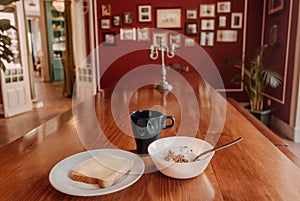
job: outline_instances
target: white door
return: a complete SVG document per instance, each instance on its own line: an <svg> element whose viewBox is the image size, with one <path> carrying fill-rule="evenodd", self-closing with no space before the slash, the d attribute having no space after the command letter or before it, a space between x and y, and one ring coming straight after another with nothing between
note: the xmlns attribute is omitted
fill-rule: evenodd
<svg viewBox="0 0 300 201"><path fill-rule="evenodd" d="M72 12L76 14L73 16L73 31L74 35L73 36L74 56L77 69L76 70L76 87L75 91L76 95L76 100L79 102L86 100L92 97L96 94L97 90L96 83L96 68L97 64L96 60L96 51L92 51L92 54L86 56L86 46L87 48L86 39L86 33L90 33L91 43L90 45L92 50L95 50L95 46L97 38L94 41L95 35L95 30L97 30L97 27L95 27L95 19L98 19L94 15L95 11L94 10L96 1L89 1L89 5L85 4L86 0L79 0L81 1L72 2ZM85 20L84 20L87 14L89 19L89 24L90 30L86 30Z"/></svg>
<svg viewBox="0 0 300 201"><path fill-rule="evenodd" d="M12 40L12 49L14 53L15 57L12 63L5 63L6 71L1 70L1 89L3 101L4 115L5 117L9 117L32 110L32 105L30 88L28 70L28 65L27 54L28 56L26 41L25 23L24 14L22 6L22 2L17 2L16 7L16 13L0 13L0 18L5 18L11 20L11 24L17 28L17 31L11 29L7 31L7 34L11 36Z"/></svg>

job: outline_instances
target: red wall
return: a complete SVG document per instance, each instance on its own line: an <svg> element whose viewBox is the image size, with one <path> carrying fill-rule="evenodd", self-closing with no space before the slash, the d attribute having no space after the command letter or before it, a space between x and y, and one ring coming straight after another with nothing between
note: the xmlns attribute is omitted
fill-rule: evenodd
<svg viewBox="0 0 300 201"><path fill-rule="evenodd" d="M277 47L272 49L271 55L267 61L267 65L281 74L283 78L282 85L275 89L267 89L267 93L272 101L272 106L274 109L274 115L285 122L289 123L292 92L293 77L295 56L295 45L297 29L297 24L299 4L299 0L294 0L290 11L290 6L291 1L284 1L284 7L282 10L270 15L266 14L266 19L264 35L264 41L269 41L269 35L270 27L276 24L278 27ZM291 29L289 33L289 24ZM286 70L286 78L284 76ZM288 22L291 18L291 23Z"/></svg>
<svg viewBox="0 0 300 201"><path fill-rule="evenodd" d="M125 24L120 25L123 28L132 27L146 27L155 28L156 15L155 8L166 8L168 7L181 8L182 12L182 29L173 29L171 30L183 34L185 31L184 26L185 22L199 22L199 27L201 19L199 16L199 4L215 4L217 10L217 0L200 0L202 1L188 0L184 1L178 0L167 1L153 0L146 2L142 0L134 0L129 3L125 1L115 1L101 0L97 1L99 21L103 18L112 18L110 17L102 17L101 8L102 4L111 4L111 16L118 15L122 16L123 12L132 12L133 16L133 23L129 25ZM244 12L244 1L238 0L231 0L231 12L223 14L222 15L227 17L227 24L225 28L218 28L218 16L222 14L216 12L214 18L208 18L211 19L215 19L215 31L214 47L203 47L212 59L217 67L222 78L225 88L234 89L241 87L230 82L232 75L241 72L237 69L222 66L222 63L225 59L232 58L242 55L243 37L243 29L234 29L238 31L238 41L226 43L217 42L216 39L217 30L224 29L230 29L232 12ZM123 41L117 40L116 46L103 46L101 52L113 54L119 54L117 49L123 46L142 46L143 50L130 53L119 57L108 66L107 67L106 61L102 61L101 70L101 87L105 88L116 83L120 78L130 70L141 65L150 64L159 64L161 61L154 61L149 58L149 53L147 49L150 47L150 43L140 42L137 41L133 42ZM252 52L260 44L261 34L262 2L258 0L256 1L248 1L247 31L246 46L247 52ZM148 23L142 23L138 22L138 5L152 5L152 22ZM185 10L192 8L196 8L198 12L198 16L196 20L187 20ZM116 34L120 34L120 27L112 27L106 31L100 28L98 30L100 40L99 46L102 42L102 32L116 32ZM179 62L188 65L188 62L181 61L180 58L175 58L166 62ZM244 94L238 96L242 101L246 98ZM199 44L199 34L194 37ZM182 43L181 52L184 47L185 48ZM104 56L105 60L107 60L107 56Z"/></svg>

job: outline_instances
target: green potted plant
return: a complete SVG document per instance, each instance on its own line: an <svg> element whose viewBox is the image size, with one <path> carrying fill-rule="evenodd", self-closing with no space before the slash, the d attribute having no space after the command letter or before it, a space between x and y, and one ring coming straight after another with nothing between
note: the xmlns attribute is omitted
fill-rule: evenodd
<svg viewBox="0 0 300 201"><path fill-rule="evenodd" d="M5 66L3 62L5 61L9 62L8 63L12 61L13 55L12 51L10 50L11 40L5 33L5 31L12 28L15 29L14 27L10 25L10 21L7 19L0 19L0 69L4 70L5 72ZM10 4L19 0L1 0L0 3L0 12L14 12L14 7L12 6L10 6Z"/></svg>
<svg viewBox="0 0 300 201"><path fill-rule="evenodd" d="M267 86L274 88L278 87L281 83L281 76L276 72L267 67L266 66L264 60L264 53L266 49L270 47L269 45L263 45L256 50L252 58L249 63L249 66L244 68L244 75L233 75L232 82L240 84L242 83L245 91L249 99L250 103L250 108L248 108L250 112L268 126L270 125L271 114L272 110L270 109L265 110L264 105L264 93ZM239 60L238 62L234 62L236 68L242 68L245 60ZM228 63L228 61L225 62Z"/></svg>

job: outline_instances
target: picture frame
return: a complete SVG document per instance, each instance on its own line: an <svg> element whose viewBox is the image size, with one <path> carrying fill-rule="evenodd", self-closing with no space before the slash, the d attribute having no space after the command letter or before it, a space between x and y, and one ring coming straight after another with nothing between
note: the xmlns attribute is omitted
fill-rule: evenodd
<svg viewBox="0 0 300 201"><path fill-rule="evenodd" d="M187 47L192 47L196 46L196 39L191 37L186 37L184 40L184 46Z"/></svg>
<svg viewBox="0 0 300 201"><path fill-rule="evenodd" d="M181 28L181 8L157 8L156 11L156 27L159 28L163 28L172 29Z"/></svg>
<svg viewBox="0 0 300 201"><path fill-rule="evenodd" d="M231 16L231 28L233 29L237 29L242 28L242 23L243 25L242 21L243 15L242 13L232 13Z"/></svg>
<svg viewBox="0 0 300 201"><path fill-rule="evenodd" d="M186 22L185 25L185 35L189 36L193 36L198 35L198 22Z"/></svg>
<svg viewBox="0 0 300 201"><path fill-rule="evenodd" d="M200 35L200 45L203 46L210 46L210 47L214 46L214 32L201 32Z"/></svg>
<svg viewBox="0 0 300 201"><path fill-rule="evenodd" d="M141 22L151 22L152 20L152 9L151 5L142 5L138 6L138 21Z"/></svg>
<svg viewBox="0 0 300 201"><path fill-rule="evenodd" d="M225 16L219 16L219 27L226 27L227 23L227 17Z"/></svg>
<svg viewBox="0 0 300 201"><path fill-rule="evenodd" d="M217 33L217 42L236 42L238 38L238 31L234 30L218 30Z"/></svg>
<svg viewBox="0 0 300 201"><path fill-rule="evenodd" d="M116 44L116 32L102 32L103 45L108 46L115 46Z"/></svg>
<svg viewBox="0 0 300 201"><path fill-rule="evenodd" d="M268 43L272 45L276 44L278 40L278 26L279 25L275 24L271 26L269 32L269 36Z"/></svg>
<svg viewBox="0 0 300 201"><path fill-rule="evenodd" d="M181 34L174 33L170 33L172 34L169 34L169 45L173 45L173 43L175 48L180 48L181 44Z"/></svg>
<svg viewBox="0 0 300 201"><path fill-rule="evenodd" d="M110 22L111 24L110 19L105 19L107 18L103 19L100 19L100 23L101 29L110 29Z"/></svg>
<svg viewBox="0 0 300 201"><path fill-rule="evenodd" d="M120 27L121 25L121 16L117 15L116 16L112 16L112 25L115 27Z"/></svg>
<svg viewBox="0 0 300 201"><path fill-rule="evenodd" d="M127 41L135 41L136 39L136 28L120 28L120 40Z"/></svg>
<svg viewBox="0 0 300 201"><path fill-rule="evenodd" d="M204 19L202 20L201 21L201 30L214 30L215 28L215 20L213 19Z"/></svg>
<svg viewBox="0 0 300 201"><path fill-rule="evenodd" d="M101 7L102 14L103 18L105 16L111 16L111 5L109 4L102 4Z"/></svg>
<svg viewBox="0 0 300 201"><path fill-rule="evenodd" d="M132 17L132 12L123 12L123 23L126 24L132 24L132 20L133 22Z"/></svg>
<svg viewBox="0 0 300 201"><path fill-rule="evenodd" d="M149 27L138 27L137 30L137 41L149 41L150 39L150 34Z"/></svg>
<svg viewBox="0 0 300 201"><path fill-rule="evenodd" d="M284 6L284 0L269 0L268 3L268 13L269 15L277 12L283 10Z"/></svg>
<svg viewBox="0 0 300 201"><path fill-rule="evenodd" d="M217 2L217 13L230 13L231 11L231 2L229 1L224 1L222 2Z"/></svg>
<svg viewBox="0 0 300 201"><path fill-rule="evenodd" d="M200 13L200 17L214 17L215 15L215 4L200 4L199 13Z"/></svg>
<svg viewBox="0 0 300 201"><path fill-rule="evenodd" d="M197 19L197 9L186 9L186 19Z"/></svg>
<svg viewBox="0 0 300 201"><path fill-rule="evenodd" d="M152 43L154 47L156 47L160 46L160 43L162 43L162 45L167 45L168 37L168 36L167 32L153 32L153 38Z"/></svg>

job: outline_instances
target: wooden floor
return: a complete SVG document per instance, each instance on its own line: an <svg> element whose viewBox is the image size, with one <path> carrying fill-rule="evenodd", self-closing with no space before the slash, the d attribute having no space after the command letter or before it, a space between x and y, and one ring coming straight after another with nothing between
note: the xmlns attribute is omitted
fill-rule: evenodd
<svg viewBox="0 0 300 201"><path fill-rule="evenodd" d="M41 80L40 77L36 77L35 83L35 87L37 98L35 98L43 103L43 107L33 109L32 111L9 118L5 118L2 116L0 116L0 147L1 147L23 136L27 133L31 131L43 123L48 121L58 115L66 111L71 109L72 105L72 99L64 97L62 91L62 83L46 83Z"/></svg>

